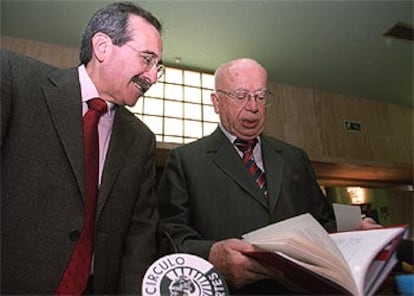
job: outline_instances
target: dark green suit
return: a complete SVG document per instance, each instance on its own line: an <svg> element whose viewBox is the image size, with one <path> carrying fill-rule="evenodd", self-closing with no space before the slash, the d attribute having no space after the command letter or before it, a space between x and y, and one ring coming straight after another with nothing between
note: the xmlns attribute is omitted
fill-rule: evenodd
<svg viewBox="0 0 414 296"><path fill-rule="evenodd" d="M84 214L84 177L81 98L77 68L67 69L58 69L6 51L1 51L1 263L1 294L52 294L57 287L83 224ZM155 138L148 128L124 107L117 107L99 194L95 226L94 275L95 294L138 293L145 270L156 258L156 228L158 217L155 194L153 186L155 172L153 162Z"/></svg>
<svg viewBox="0 0 414 296"><path fill-rule="evenodd" d="M232 145L218 127L213 134L195 142L174 149L170 154L159 186L160 211L162 226L175 245L177 251L195 254L207 259L211 245L215 241L230 238L239 238L243 234L263 226L300 214L309 212L329 231L335 230L336 226L332 209L319 187L309 160L304 151L293 146L269 137L261 136L262 152L269 194L269 206L265 201L262 193L244 166L240 157Z"/></svg>

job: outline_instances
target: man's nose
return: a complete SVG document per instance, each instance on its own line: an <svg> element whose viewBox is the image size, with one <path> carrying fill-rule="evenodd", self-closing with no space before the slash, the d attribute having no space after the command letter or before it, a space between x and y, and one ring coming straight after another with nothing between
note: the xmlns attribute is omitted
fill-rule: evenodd
<svg viewBox="0 0 414 296"><path fill-rule="evenodd" d="M245 108L252 111L257 111L258 109L258 104L255 96L254 96L250 94L248 98L246 103Z"/></svg>
<svg viewBox="0 0 414 296"><path fill-rule="evenodd" d="M158 74L157 68L154 64L154 66L150 68L150 69L145 72L144 72L143 76L147 79L146 80L152 84L156 83L157 82Z"/></svg>

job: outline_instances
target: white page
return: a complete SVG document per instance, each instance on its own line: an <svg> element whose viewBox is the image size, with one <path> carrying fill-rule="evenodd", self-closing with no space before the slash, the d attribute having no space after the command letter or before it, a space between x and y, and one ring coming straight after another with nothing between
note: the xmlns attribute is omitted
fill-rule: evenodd
<svg viewBox="0 0 414 296"><path fill-rule="evenodd" d="M361 222L362 221L361 214L361 210L359 206L357 206L341 204L334 203L333 206L337 224L337 230L338 232L355 230Z"/></svg>
<svg viewBox="0 0 414 296"><path fill-rule="evenodd" d="M336 253L339 257L341 255L334 242L330 240L328 234L318 221L314 219L312 215L308 213L296 216L295 217L272 224L251 232L243 235L242 237L253 244L263 242L271 243L272 241L276 242L281 239L297 237L299 239L306 239L322 249L329 250L335 254ZM292 236L293 232L297 234L296 236Z"/></svg>
<svg viewBox="0 0 414 296"><path fill-rule="evenodd" d="M365 292L367 296L373 295L383 282L394 267L398 262L397 256L394 252L391 256L392 256L385 265L382 266L382 268L381 273L378 274L373 282L368 284L368 286L364 292Z"/></svg>
<svg viewBox="0 0 414 296"><path fill-rule="evenodd" d="M336 244L348 263L348 265L352 272L356 283L359 288L361 296L364 294L363 287L365 281L364 276L366 274L369 264L386 245L399 233L403 232L405 228L399 228L387 228L368 230L347 232L330 234L330 236Z"/></svg>

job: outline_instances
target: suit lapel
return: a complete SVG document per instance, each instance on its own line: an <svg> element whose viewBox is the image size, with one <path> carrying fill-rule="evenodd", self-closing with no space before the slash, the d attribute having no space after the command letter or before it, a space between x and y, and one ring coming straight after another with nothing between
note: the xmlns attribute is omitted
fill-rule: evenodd
<svg viewBox="0 0 414 296"><path fill-rule="evenodd" d="M262 148L263 162L265 167L266 179L268 189L269 197L269 209L272 213L280 194L282 183L282 179L284 168L284 162L281 153L282 151L276 147L264 136L262 136Z"/></svg>
<svg viewBox="0 0 414 296"><path fill-rule="evenodd" d="M128 161L127 156L128 151L138 135L130 132L129 125L133 122L126 109L118 106L116 111L111 136L103 172L100 190L99 191L98 201L96 217L98 218L117 178L119 171L123 166L125 161Z"/></svg>
<svg viewBox="0 0 414 296"><path fill-rule="evenodd" d="M82 109L77 68L69 70L59 70L51 74L49 80L42 85L45 96L45 100L48 107L58 135L61 141L71 166L84 202L85 195L82 130ZM98 198L97 212L96 217L98 217L107 199L114 182L121 167L126 159L127 152L134 140L134 135L128 132L131 120L126 111L123 107L118 107L116 111L110 142L106 158L105 166Z"/></svg>
<svg viewBox="0 0 414 296"><path fill-rule="evenodd" d="M219 128L212 134L212 140L208 148L207 153L215 153L213 160L220 169L231 178L250 195L264 207L267 208L267 205L262 193L257 185L244 166L239 156L230 142L221 131Z"/></svg>
<svg viewBox="0 0 414 296"><path fill-rule="evenodd" d="M49 80L41 86L44 93L45 100L51 117L56 129L56 132L61 142L73 171L75 177L80 191L84 198L84 181L83 158L82 125L82 115L80 91L77 68L70 69L60 69L50 75Z"/></svg>

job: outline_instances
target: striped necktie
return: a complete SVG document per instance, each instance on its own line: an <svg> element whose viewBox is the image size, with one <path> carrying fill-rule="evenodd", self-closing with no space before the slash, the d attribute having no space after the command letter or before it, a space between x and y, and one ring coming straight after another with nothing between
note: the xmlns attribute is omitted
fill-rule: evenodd
<svg viewBox="0 0 414 296"><path fill-rule="evenodd" d="M258 141L257 139L247 140L243 140L238 138L234 141L234 145L243 153L242 159L245 166L250 174L254 179L259 187L263 192L267 201L268 198L268 192L266 182L265 174L257 165L254 159L253 150L256 145Z"/></svg>

